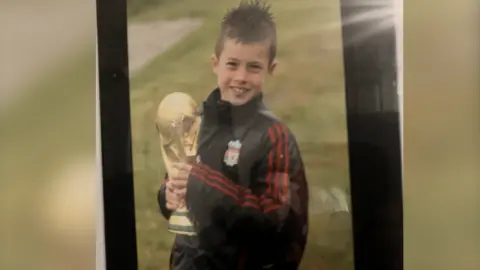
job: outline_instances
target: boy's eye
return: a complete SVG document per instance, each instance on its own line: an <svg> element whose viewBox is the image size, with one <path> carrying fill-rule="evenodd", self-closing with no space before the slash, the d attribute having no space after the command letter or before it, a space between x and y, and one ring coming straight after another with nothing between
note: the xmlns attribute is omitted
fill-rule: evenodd
<svg viewBox="0 0 480 270"><path fill-rule="evenodd" d="M227 62L227 65L232 67L236 67L237 65L237 63L233 62Z"/></svg>
<svg viewBox="0 0 480 270"><path fill-rule="evenodd" d="M258 72L260 71L262 67L258 65L250 65L249 68L252 72Z"/></svg>

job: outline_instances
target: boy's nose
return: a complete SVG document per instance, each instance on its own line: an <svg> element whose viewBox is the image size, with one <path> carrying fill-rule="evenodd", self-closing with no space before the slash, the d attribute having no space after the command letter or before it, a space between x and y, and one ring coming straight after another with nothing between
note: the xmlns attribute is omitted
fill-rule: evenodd
<svg viewBox="0 0 480 270"><path fill-rule="evenodd" d="M247 77L247 71L243 69L238 69L235 74L235 80L240 81L246 81Z"/></svg>

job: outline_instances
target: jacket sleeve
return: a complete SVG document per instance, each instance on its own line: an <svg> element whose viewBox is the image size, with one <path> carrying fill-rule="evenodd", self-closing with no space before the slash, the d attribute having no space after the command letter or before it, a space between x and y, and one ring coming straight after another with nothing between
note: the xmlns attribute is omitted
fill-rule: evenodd
<svg viewBox="0 0 480 270"><path fill-rule="evenodd" d="M166 184L168 180L168 174L165 174L164 182L161 186L157 194L157 201L159 208L160 212L163 216L164 218L168 220L170 218L172 211L167 209L166 206Z"/></svg>
<svg viewBox="0 0 480 270"><path fill-rule="evenodd" d="M268 129L268 133L265 139L265 155L257 165L249 188L244 188L235 184L223 174L203 164L193 165L191 172L187 190L187 202L191 216L195 220L199 236L208 230L211 226L218 228L213 231L219 232L218 227L225 231L227 237L248 245L248 241L254 241L257 246L262 246L262 240L269 242L273 239L277 239L278 232L283 231L286 221L293 219L293 223L298 222L299 217L304 217L308 210L308 193L304 168L296 140L286 127L280 124L276 124Z"/></svg>

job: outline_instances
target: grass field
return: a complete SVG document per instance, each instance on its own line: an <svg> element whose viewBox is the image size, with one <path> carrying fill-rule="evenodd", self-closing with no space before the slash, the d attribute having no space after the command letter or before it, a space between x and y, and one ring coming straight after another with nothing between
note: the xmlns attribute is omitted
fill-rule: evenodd
<svg viewBox="0 0 480 270"><path fill-rule="evenodd" d="M279 45L278 58L280 64L276 73L267 83L265 94L266 103L293 131L298 138L307 169L308 179L312 195L311 210L310 238L302 269L353 270L353 259L349 216L332 221L330 213L321 213L315 210L321 207L319 198L314 195L322 188L337 187L348 191L348 166L346 138L346 120L340 27L324 30L324 26L338 23L340 19L339 2L330 0L274 0L272 8L278 24ZM210 67L209 60L223 13L238 1L225 0L221 1L165 0L160 5L129 19L130 23L141 21L172 20L188 17L205 20L203 26L166 52L158 57L131 78L131 100L135 182L137 239L140 270L168 269L168 260L173 237L166 229L166 223L157 211L156 193L161 183L164 171L153 122L155 107L165 94L176 91L188 92L198 101L202 100L215 85L215 79Z"/></svg>

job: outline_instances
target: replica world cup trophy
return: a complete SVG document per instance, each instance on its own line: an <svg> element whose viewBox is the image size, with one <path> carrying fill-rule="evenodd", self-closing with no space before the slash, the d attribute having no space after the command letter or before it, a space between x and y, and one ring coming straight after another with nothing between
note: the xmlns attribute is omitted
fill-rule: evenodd
<svg viewBox="0 0 480 270"><path fill-rule="evenodd" d="M189 163L196 162L197 148L197 139L201 118L197 114L197 105L193 98L187 94L179 92L167 94L158 105L155 120L163 158L167 173L171 175L172 169L171 164L175 162L180 162ZM193 224L187 215L188 210L184 201L182 206L173 211L169 219L168 230L173 233L187 235L195 235L195 230Z"/></svg>

